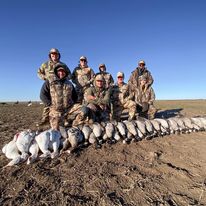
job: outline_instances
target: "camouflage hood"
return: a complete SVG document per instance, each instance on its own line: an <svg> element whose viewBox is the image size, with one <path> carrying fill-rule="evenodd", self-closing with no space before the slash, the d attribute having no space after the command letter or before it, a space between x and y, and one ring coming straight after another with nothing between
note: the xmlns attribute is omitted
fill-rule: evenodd
<svg viewBox="0 0 206 206"><path fill-rule="evenodd" d="M63 79L67 78L69 74L67 69L65 65L60 63L58 63L54 68L54 73L57 79L59 79L59 78L57 74L58 67L59 68L61 67L64 68L64 70L66 74L66 75Z"/></svg>

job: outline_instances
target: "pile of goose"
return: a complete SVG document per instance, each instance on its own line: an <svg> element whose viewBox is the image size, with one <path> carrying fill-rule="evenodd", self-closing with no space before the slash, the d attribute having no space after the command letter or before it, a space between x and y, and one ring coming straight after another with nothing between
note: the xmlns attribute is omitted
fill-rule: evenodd
<svg viewBox="0 0 206 206"><path fill-rule="evenodd" d="M206 117L195 117L191 118L185 117L174 117L172 118L164 119L158 118L151 120L140 118L136 119L138 120L117 122L116 121L87 124L81 125L77 127L66 128L60 127L60 131L55 131L51 129L44 131L40 133L35 131L26 130L16 134L15 135L12 141L5 145L2 150L6 157L12 160L4 167L14 165L23 162L27 162L28 165L33 162L38 158L55 158L65 152L71 153L74 150L83 145L95 144L96 148L101 148L102 143L107 143L112 144L121 141L124 143L129 143L133 141L139 141L143 139L150 139L155 137L173 134L188 133L202 131L206 131Z"/></svg>

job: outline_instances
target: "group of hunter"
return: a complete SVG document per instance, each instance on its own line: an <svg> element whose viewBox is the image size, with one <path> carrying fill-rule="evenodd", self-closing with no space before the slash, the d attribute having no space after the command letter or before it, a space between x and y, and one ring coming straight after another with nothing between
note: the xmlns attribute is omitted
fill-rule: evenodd
<svg viewBox="0 0 206 206"><path fill-rule="evenodd" d="M49 60L41 65L38 71L39 78L45 81L41 89L40 98L44 104L44 108L41 121L38 125L42 125L50 121L51 128L58 130L60 126L74 126L88 122L88 123L112 120L121 121L123 109L124 110L128 111L128 121L135 119L139 115L140 115L149 119L153 119L156 113L156 109L153 104L155 99L155 94L152 88L153 79L150 73L145 66L145 62L142 60L138 62L138 67L133 71L127 85L124 81L124 72L117 72L117 81L115 84L112 75L107 72L105 64L99 64L99 72L95 74L93 70L88 65L88 59L84 56L80 57L78 66L74 70L72 73L65 63L60 61L61 56L58 49L52 48L49 52Z"/></svg>

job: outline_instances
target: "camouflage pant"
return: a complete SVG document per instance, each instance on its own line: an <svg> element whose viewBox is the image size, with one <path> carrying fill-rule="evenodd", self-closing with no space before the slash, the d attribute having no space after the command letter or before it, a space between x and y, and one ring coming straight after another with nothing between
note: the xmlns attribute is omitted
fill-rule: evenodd
<svg viewBox="0 0 206 206"><path fill-rule="evenodd" d="M128 101L121 105L114 105L113 108L113 115L112 113L113 119L114 119L118 121L120 121L122 112L124 109L128 109L129 117L129 119L133 119L135 117L136 109L136 103L134 101L130 100L128 100Z"/></svg>
<svg viewBox="0 0 206 206"><path fill-rule="evenodd" d="M50 124L53 129L58 129L60 125L61 126L72 126L73 121L77 118L78 114L80 114L82 109L82 105L79 103L73 105L67 109L63 111L57 111L55 108L51 107L50 108L49 116L50 118Z"/></svg>
<svg viewBox="0 0 206 206"><path fill-rule="evenodd" d="M149 119L154 119L155 117L155 113L156 115L157 110L154 106L152 103L150 106L149 104L147 109L143 108L142 107L142 111L140 111L141 116L145 117Z"/></svg>
<svg viewBox="0 0 206 206"><path fill-rule="evenodd" d="M102 121L106 121L109 120L109 112L107 106L102 106L90 103L87 106L87 107L89 110L88 109L88 114L87 114L89 118L89 119L93 119L93 120L98 122Z"/></svg>
<svg viewBox="0 0 206 206"><path fill-rule="evenodd" d="M49 118L50 106L44 106L42 114L42 121L41 119L42 122L49 121Z"/></svg>
<svg viewBox="0 0 206 206"><path fill-rule="evenodd" d="M64 116L65 112L63 111L59 111L55 109L55 108L51 106L50 108L49 117L50 125L52 129L57 130L59 129L59 126L64 126Z"/></svg>
<svg viewBox="0 0 206 206"><path fill-rule="evenodd" d="M76 92L78 96L77 101L78 103L82 103L85 97L86 93L86 88L88 87L82 88L78 88L80 87L76 88Z"/></svg>
<svg viewBox="0 0 206 206"><path fill-rule="evenodd" d="M68 111L66 115L66 124L68 124L68 126L72 126L74 121L78 122L78 116L81 112L82 106L80 103L77 103L73 105Z"/></svg>
<svg viewBox="0 0 206 206"><path fill-rule="evenodd" d="M157 110L154 106L153 104L151 105L149 105L149 109L147 113L148 113L148 119L154 119L155 117L155 113L156 115Z"/></svg>

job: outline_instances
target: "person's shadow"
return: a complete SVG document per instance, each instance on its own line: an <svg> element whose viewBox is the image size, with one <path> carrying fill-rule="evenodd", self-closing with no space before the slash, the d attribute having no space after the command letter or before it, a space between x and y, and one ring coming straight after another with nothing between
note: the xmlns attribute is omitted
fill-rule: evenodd
<svg viewBox="0 0 206 206"><path fill-rule="evenodd" d="M168 118L177 116L181 116L180 111L184 110L182 108L178 108L176 109L172 109L168 110L158 111L155 116L155 118Z"/></svg>

